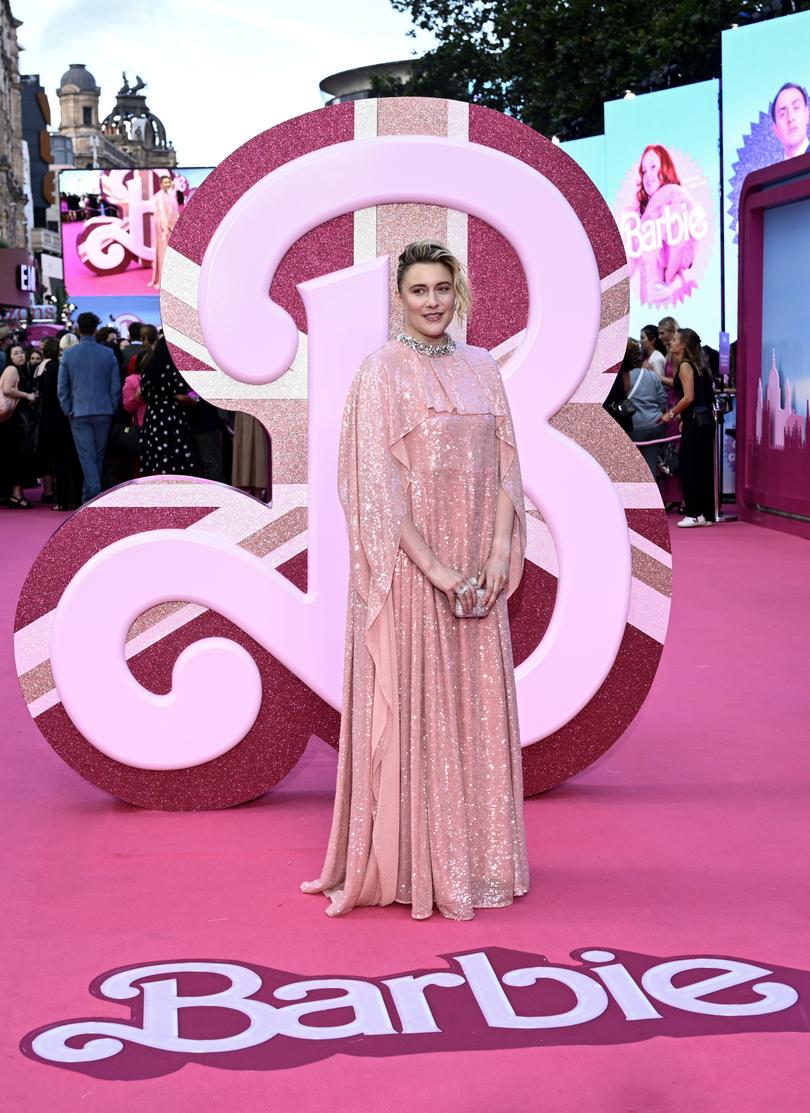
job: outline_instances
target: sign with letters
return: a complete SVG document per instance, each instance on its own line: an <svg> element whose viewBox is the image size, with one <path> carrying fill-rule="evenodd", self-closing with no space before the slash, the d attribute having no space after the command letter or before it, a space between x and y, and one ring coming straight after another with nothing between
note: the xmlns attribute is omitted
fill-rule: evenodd
<svg viewBox="0 0 810 1113"><path fill-rule="evenodd" d="M100 1000L129 1005L129 1019L82 1019L50 1024L25 1036L20 1047L32 1059L109 1079L154 1078L188 1062L231 1069L271 1070L296 1066L334 1055L381 1056L573 1044L617 1044L664 1036L720 1036L739 1032L807 1031L807 1019L798 1003L806 995L810 974L736 958L702 954L668 959L611 949L588 948L572 952L573 962L553 963L543 956L494 947L450 954L441 969L401 972L381 977L333 976L304 977L284 971L225 961L167 961L114 970L95 980L91 988Z"/></svg>
<svg viewBox="0 0 810 1113"><path fill-rule="evenodd" d="M42 554L58 579L31 574L23 590L15 633L18 670L28 705L50 743L82 774L131 802L170 808L225 807L265 792L292 768L313 733L336 745L342 689L348 549L336 484L340 423L344 401L361 360L397 330L391 266L407 241L429 233L443 239L466 261L476 305L462 340L487 347L500 363L516 427L529 519L526 572L509 603L527 793L565 781L605 750L630 723L653 680L666 631L672 582L668 532L656 486L641 456L601 406L623 354L627 331L628 271L619 232L597 190L567 154L517 121L473 105L405 99L344 104L298 118L255 139L210 173L186 207L166 253L161 314L177 365L196 392L217 406L246 411L261 420L272 438L273 496L270 508L232 489L195 479L156 477L119 486L85 507L55 535Z"/></svg>
<svg viewBox="0 0 810 1113"><path fill-rule="evenodd" d="M36 272L36 266L29 264L19 264L17 277L18 287L21 291L32 293L36 292L37 283Z"/></svg>

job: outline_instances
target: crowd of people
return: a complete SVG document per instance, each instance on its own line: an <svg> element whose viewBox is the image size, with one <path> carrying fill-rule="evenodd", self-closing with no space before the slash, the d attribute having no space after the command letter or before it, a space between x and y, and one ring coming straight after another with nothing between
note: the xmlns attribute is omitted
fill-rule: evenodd
<svg viewBox="0 0 810 1113"><path fill-rule="evenodd" d="M0 347L0 508L27 509L33 505L26 492L39 488L39 500L58 511L71 511L109 488L133 478L162 474L192 475L232 484L266 501L270 493L268 441L261 426L250 415L217 409L194 392L175 365L164 335L152 324L133 323L123 338L113 326L103 326L93 313L80 313L75 327L35 348L13 334ZM639 339L628 339L625 357L604 405L637 444L659 486L667 509L681 511L680 527L710 526L715 520L714 461L714 384L717 353L701 345L699 336L670 317L642 328Z"/></svg>
<svg viewBox="0 0 810 1113"><path fill-rule="evenodd" d="M18 333L0 342L0 508L31 509L33 492L55 511L71 511L108 489L130 479L159 474L188 475L229 483L266 501L270 492L268 439L259 423L247 414L217 409L198 395L178 371L164 335L152 324L133 323L123 338L113 326L101 326L95 313L80 313L74 329L30 347Z"/></svg>
<svg viewBox="0 0 810 1113"><path fill-rule="evenodd" d="M666 508L684 514L677 526L684 528L714 525L716 519L714 457L716 432L714 378L718 370L718 352L702 345L698 334L668 316L657 323L643 326L638 340L628 339L624 359L604 405L637 444L653 476L659 484Z"/></svg>

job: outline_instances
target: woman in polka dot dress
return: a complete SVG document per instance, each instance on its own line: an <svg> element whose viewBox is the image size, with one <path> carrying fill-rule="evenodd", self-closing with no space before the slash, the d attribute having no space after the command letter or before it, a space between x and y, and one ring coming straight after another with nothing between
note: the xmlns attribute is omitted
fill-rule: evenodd
<svg viewBox="0 0 810 1113"><path fill-rule="evenodd" d="M188 393L188 385L175 366L164 337L160 337L151 356L144 362L141 378L141 394L147 406L142 431L141 475L176 474L194 475L199 473L192 434L184 408L177 396Z"/></svg>

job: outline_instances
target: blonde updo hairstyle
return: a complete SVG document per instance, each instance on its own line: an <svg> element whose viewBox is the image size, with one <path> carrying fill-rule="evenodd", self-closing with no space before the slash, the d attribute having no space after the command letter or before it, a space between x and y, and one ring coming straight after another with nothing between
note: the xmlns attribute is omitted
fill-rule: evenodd
<svg viewBox="0 0 810 1113"><path fill-rule="evenodd" d="M405 274L410 267L416 264L440 263L450 269L455 297L455 312L460 322L469 314L472 302L470 290L462 263L445 245L437 241L426 239L409 243L399 257L396 277L397 289L401 293Z"/></svg>

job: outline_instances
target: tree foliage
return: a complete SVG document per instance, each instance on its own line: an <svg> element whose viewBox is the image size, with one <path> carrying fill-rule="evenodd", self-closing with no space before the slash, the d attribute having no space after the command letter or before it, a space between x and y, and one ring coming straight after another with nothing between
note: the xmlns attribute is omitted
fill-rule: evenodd
<svg viewBox="0 0 810 1113"><path fill-rule="evenodd" d="M431 31L439 43L434 50L414 60L412 76L406 84L385 77L374 82L374 95L419 95L470 101L510 113L544 134L566 140L599 133L603 130L603 101L622 97L627 90L639 94L720 76L722 31L736 24L740 26L810 8L810 0L758 3L747 0L618 0L600 3L580 0L390 0L396 11L409 13L416 27Z"/></svg>

